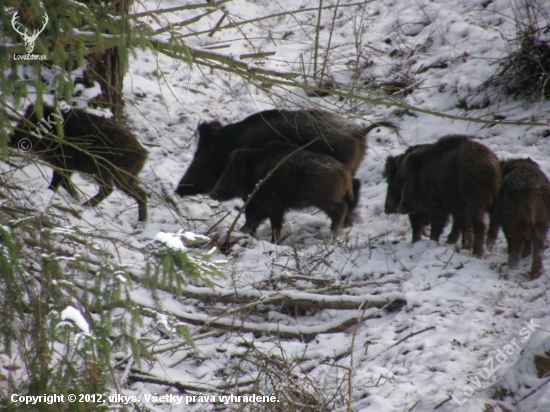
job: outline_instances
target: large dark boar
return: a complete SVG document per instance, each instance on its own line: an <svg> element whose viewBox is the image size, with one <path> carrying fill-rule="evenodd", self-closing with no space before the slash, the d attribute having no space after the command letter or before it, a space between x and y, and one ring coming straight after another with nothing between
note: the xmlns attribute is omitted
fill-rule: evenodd
<svg viewBox="0 0 550 412"><path fill-rule="evenodd" d="M137 177L145 163L148 153L134 135L114 121L65 106L56 108L45 106L43 110L43 117L40 121L34 112L34 107L29 105L24 116L28 120L19 122L10 138L10 146L33 152L55 168L49 189L56 191L60 185L78 200L78 192L69 179L74 171L93 175L100 186L98 194L83 204L83 206L94 206L98 204L113 192L113 183L137 201L139 213L138 221L145 221L147 217L147 199L145 191L138 186ZM64 137L58 137L56 121L62 125Z"/></svg>
<svg viewBox="0 0 550 412"><path fill-rule="evenodd" d="M259 224L267 218L271 219L272 241L277 242L280 238L284 213L291 208L302 208L314 206L326 212L332 221L331 231L337 232L342 229L348 205L353 199L353 192L350 170L330 156L301 150L286 159L260 187L251 200L246 209L246 223L240 231L254 234ZM233 152L222 175L210 193L211 198L222 201L240 196L244 201L254 189L257 183L263 178L284 158L299 147L288 143L271 143L260 149L240 149Z"/></svg>
<svg viewBox="0 0 550 412"><path fill-rule="evenodd" d="M384 213L391 214L397 213L397 208L400 202L403 186L403 178L401 168L405 156L421 147L426 145L417 145L408 148L404 153L395 157L389 156L386 160L384 172L384 176L388 184ZM425 226L429 224L429 216L428 211L420 212L413 214L409 214L409 218L412 230L412 243L420 240Z"/></svg>
<svg viewBox="0 0 550 412"><path fill-rule="evenodd" d="M346 166L354 176L360 164L367 148L366 135L373 129L380 126L395 128L393 124L386 122L381 122L362 128L335 115L320 111L294 111L270 110L254 114L239 122L223 126L218 122L202 123L198 129L199 137L198 146L193 161L179 183L176 193L182 196L208 193L214 186L220 177L233 151L240 148L258 149L271 142L276 141L286 142L302 146L316 139L306 150L331 156ZM348 205L351 212L358 200L360 181L354 178L353 184L355 201Z"/></svg>
<svg viewBox="0 0 550 412"><path fill-rule="evenodd" d="M431 145L424 144L409 147L403 154L394 157L390 156L386 159L384 176L388 184L384 213L389 214L398 213L397 209L401 200L405 170L402 166L408 155L418 150ZM441 233L448 220L449 212L441 219L438 213L435 219L430 219L430 212L427 208L408 215L411 224L412 232L412 243L419 241L426 225L431 225L431 230L430 239L438 241ZM462 240L462 245L465 250L471 248L471 230L467 227L461 228L454 224L446 243L455 244L461 231L463 235Z"/></svg>
<svg viewBox="0 0 550 412"><path fill-rule="evenodd" d="M501 163L502 181L498 195L498 216L508 243L508 262L511 269L517 268L521 256L527 256L531 251L533 252L531 272L534 279L542 274L543 267L542 258L546 234L549 228L550 212L550 183L548 179L535 162L530 159L512 159Z"/></svg>
<svg viewBox="0 0 550 412"><path fill-rule="evenodd" d="M453 216L453 229L448 242L456 243L460 229L465 230L471 227L473 231L473 252L475 256L482 257L485 232L484 214L488 211L491 215L491 225L488 238L495 239L498 228L495 218L495 203L501 177L498 159L487 147L472 140L467 136L451 135L442 138L432 145L428 145L409 154L403 162L404 171L402 195L397 209L399 213L406 214L428 211L432 228L431 239L438 240L442 232L449 213Z"/></svg>

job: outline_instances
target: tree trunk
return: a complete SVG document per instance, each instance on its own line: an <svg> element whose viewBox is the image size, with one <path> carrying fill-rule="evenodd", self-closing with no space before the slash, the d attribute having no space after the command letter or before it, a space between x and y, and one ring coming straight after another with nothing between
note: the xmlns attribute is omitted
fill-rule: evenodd
<svg viewBox="0 0 550 412"><path fill-rule="evenodd" d="M116 47L105 50L103 53L95 53L88 56L87 61L88 67L86 73L86 77L89 82L97 81L100 84L102 93L89 102L110 108L114 116L115 121L120 122L122 119L124 103L122 92L123 88L123 81L126 69L123 64L120 53L126 53L126 50L120 50ZM106 12L123 16L129 13L130 4L132 0L120 0L109 5L108 9L102 12ZM98 0L82 1L86 3L99 2Z"/></svg>
<svg viewBox="0 0 550 412"><path fill-rule="evenodd" d="M88 64L87 75L88 79L92 81L96 81L100 84L102 93L90 101L101 106L110 108L114 116L114 120L121 121L124 102L122 97L123 81L124 74L120 63L118 46L104 51L104 53L97 53L90 55L87 59Z"/></svg>

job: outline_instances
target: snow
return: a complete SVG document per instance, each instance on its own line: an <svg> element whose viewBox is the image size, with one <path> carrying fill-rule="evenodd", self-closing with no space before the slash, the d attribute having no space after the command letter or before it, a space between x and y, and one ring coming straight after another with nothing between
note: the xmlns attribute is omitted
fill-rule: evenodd
<svg viewBox="0 0 550 412"><path fill-rule="evenodd" d="M71 306L67 306L61 313L61 320L69 320L73 322L84 334L89 335L90 333L90 329L88 324L84 317L79 310Z"/></svg>
<svg viewBox="0 0 550 412"><path fill-rule="evenodd" d="M199 244L208 242L210 239L209 237L194 233L193 232L180 230L178 233L184 239L186 243L191 244Z"/></svg>
<svg viewBox="0 0 550 412"><path fill-rule="evenodd" d="M182 240L177 237L173 234L164 232L159 232L152 240L160 242L164 244L169 248L177 250L185 251L187 249L183 243Z"/></svg>
<svg viewBox="0 0 550 412"><path fill-rule="evenodd" d="M195 339L213 330L218 332L196 341L197 348L183 347L154 355L155 359L141 364L143 374L205 389L263 377L261 389L267 394L282 388L270 386L264 370L248 360L254 351L289 361L293 368L280 373L292 375L315 399L323 399L324 388L348 387L348 368L352 368L354 412L432 411L484 411L488 410L545 411L550 403L549 375L538 377L533 358L550 352L550 297L548 272L533 282L522 275L529 269L530 259L523 260L518 271L507 269L506 241L501 233L493 250L480 259L451 245L425 240L410 245L411 232L407 216L383 214L386 186L382 173L386 156L401 154L408 145L433 142L445 134L469 134L490 148L501 159L530 156L550 176L550 141L547 134L550 103L491 97L488 107L466 110L459 103L499 68L495 62L509 50L507 39L514 39L517 4L508 0L374 1L359 6L340 1L329 53L327 48L334 9L323 10L320 37L320 63L326 54L328 74L338 82L353 84L366 97L391 99L420 109L441 112L447 117L339 97L311 98L299 89L275 87L260 89L230 74L139 50L130 59L130 68L124 83L128 126L151 153L140 178L149 193L149 219L143 227L134 228L137 217L135 202L117 190L96 208L81 208L63 189L54 195L47 189L52 170L42 165L30 165L16 171L3 163L0 168L13 174L14 183L29 190L26 206L37 213L60 206L79 212L82 218L54 210L68 224L50 233L84 233L98 236L93 247L106 249L135 277L143 276L142 255L131 248L117 250L105 237L114 237L139 249L157 240L170 248L185 251L225 235L243 203L238 200L220 203L201 195L181 199L171 195L197 149L196 126L202 121L237 122L258 111L275 108L318 108L337 113L363 127L381 118L398 124L401 136L383 128L369 133L369 148L356 177L363 182L356 224L334 240L331 236L329 218L315 208L287 212L282 233L291 235L280 245L271 244L269 221L259 226L258 240L235 231L236 241L227 257L213 251L217 262L227 261L227 280L216 279L214 290L202 285L187 285L184 290L212 298L207 302L158 290L161 310L147 291L136 282L130 293L133 300L152 312L144 322L172 331L178 322L187 325ZM183 37L193 49L214 53L204 47L229 44L214 54L233 57L250 69L313 74L313 55L318 3L311 0L236 0L226 3L227 23L252 19L287 10L313 9L210 33L222 15L218 10L191 27L204 34ZM532 318L541 325L488 379L473 383L490 358L516 337ZM133 381L120 390L126 395L168 394L169 386ZM382 96L368 87L392 80L414 85L408 95ZM68 305L60 317L73 323L86 335L91 329L78 309ZM312 300L318 307L285 307L268 304L273 297ZM179 6L181 2L148 0L136 4L136 12ZM86 198L98 192L94 182L76 173L72 179ZM390 299L404 299L407 305L394 311L361 305L365 302L386 302ZM201 14L199 10L163 14L161 20L175 23ZM484 124L496 114L503 116L505 122L524 120L545 125ZM237 59L242 54L274 51L276 55L253 61ZM324 309L321 303L344 303L356 308ZM220 303L223 296L243 300L242 305ZM172 339L158 335L158 347L173 345ZM96 85L81 94L86 99L98 94ZM173 410L169 404L157 404L154 410ZM545 252L544 266L550 269L550 253ZM118 273L116 280L125 285L128 278ZM484 99L478 96L468 103L472 107ZM468 398L463 390L467 384L474 392ZM459 407L451 395L467 401ZM188 410L199 410L202 405L187 405ZM332 410L348 410L342 402ZM243 305L253 305L248 312L239 310ZM550 13L550 2L540 4ZM192 33L182 26L182 34Z"/></svg>

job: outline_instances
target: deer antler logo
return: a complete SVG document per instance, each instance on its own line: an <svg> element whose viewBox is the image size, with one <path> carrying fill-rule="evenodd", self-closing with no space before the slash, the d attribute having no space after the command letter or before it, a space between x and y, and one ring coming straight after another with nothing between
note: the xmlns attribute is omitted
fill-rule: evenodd
<svg viewBox="0 0 550 412"><path fill-rule="evenodd" d="M35 46L35 42L38 36L45 28L49 20L50 19L46 13L44 19L44 24L40 30L34 30L33 34L30 37L27 33L27 29L25 27L24 32L20 31L17 27L18 26L22 27L20 23L17 22L18 16L18 11L13 16L12 21L11 19L12 26L16 32L20 34L25 42L25 47L28 54L32 53Z"/></svg>

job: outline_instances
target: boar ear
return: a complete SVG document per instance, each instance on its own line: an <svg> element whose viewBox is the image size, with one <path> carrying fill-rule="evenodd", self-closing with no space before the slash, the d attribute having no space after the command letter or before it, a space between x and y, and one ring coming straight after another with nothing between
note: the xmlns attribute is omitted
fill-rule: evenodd
<svg viewBox="0 0 550 412"><path fill-rule="evenodd" d="M222 126L220 122L218 121L214 121L210 122L206 122L202 123L198 126L198 132L200 137L203 138L213 138L217 137Z"/></svg>
<svg viewBox="0 0 550 412"><path fill-rule="evenodd" d="M202 123L199 125L197 130L199 135L199 146L207 149L215 146L219 135L219 131L222 126L218 121L215 121L207 123Z"/></svg>

